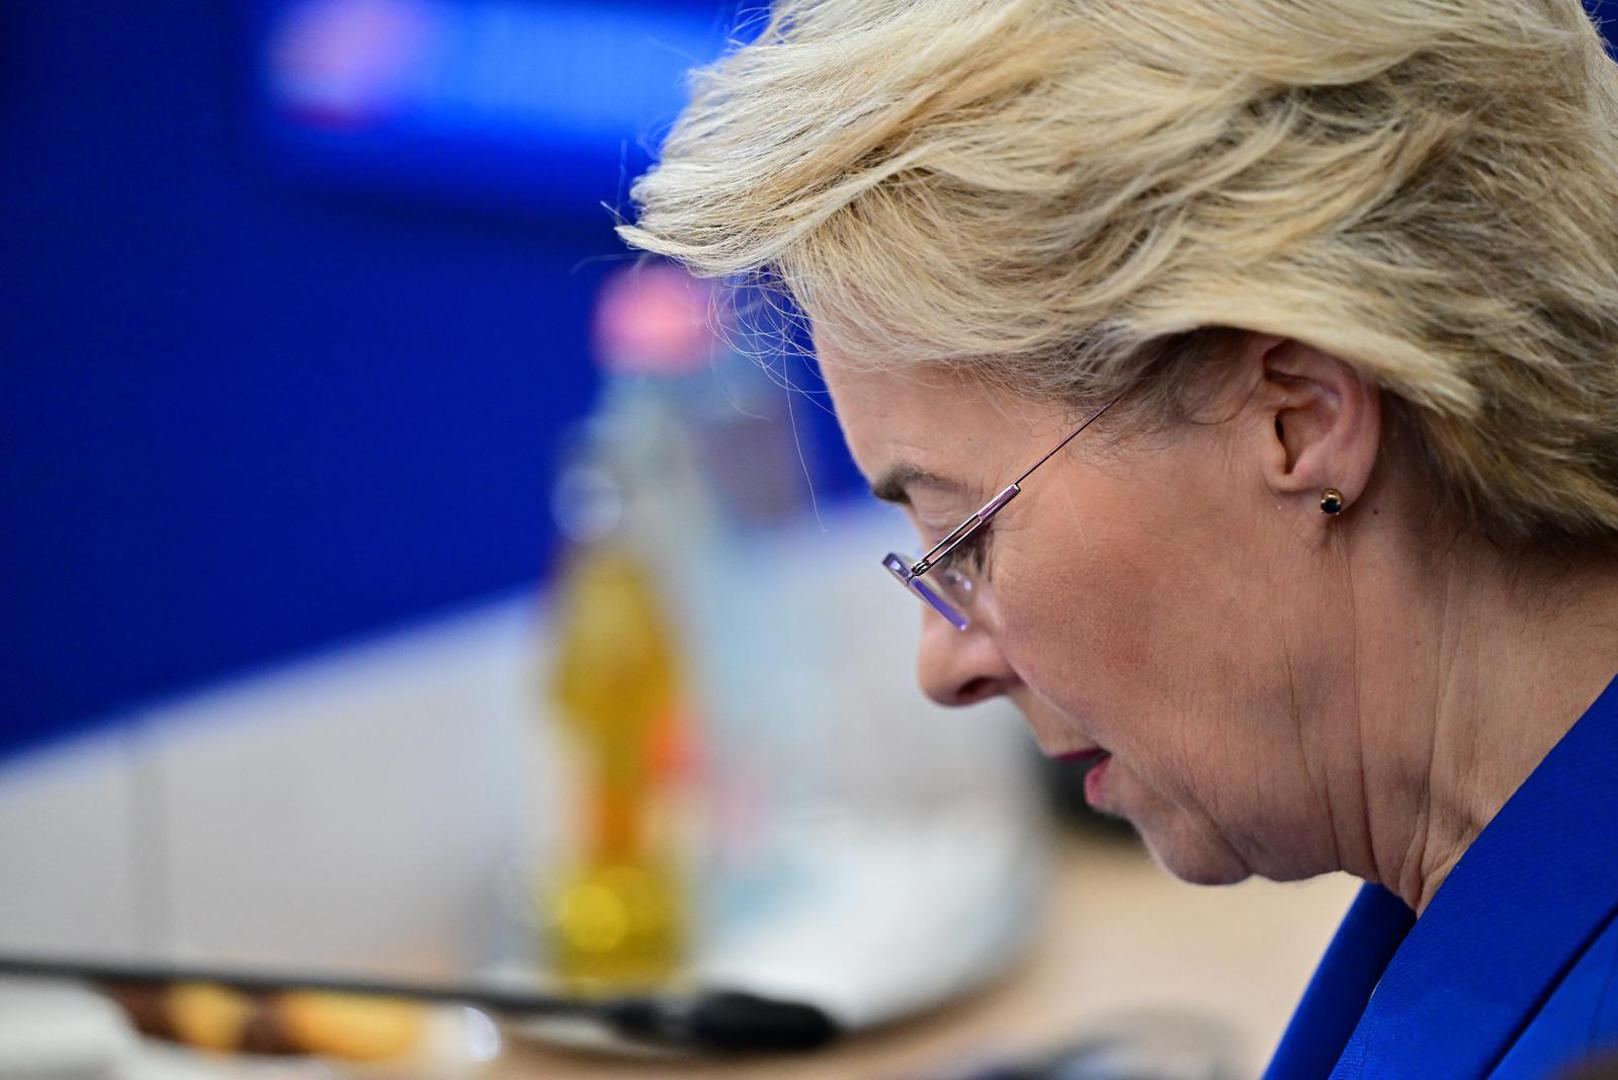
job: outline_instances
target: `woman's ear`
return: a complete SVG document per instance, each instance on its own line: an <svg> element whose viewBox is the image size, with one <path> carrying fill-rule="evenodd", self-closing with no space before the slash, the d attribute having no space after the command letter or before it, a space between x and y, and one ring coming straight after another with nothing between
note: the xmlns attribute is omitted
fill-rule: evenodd
<svg viewBox="0 0 1618 1080"><path fill-rule="evenodd" d="M1264 448L1261 457L1264 481L1277 498L1306 502L1316 508L1325 489L1334 488L1342 494L1344 506L1351 508L1365 492L1381 446L1381 402L1379 388L1346 362L1333 355L1291 339L1255 335L1248 339L1248 363L1256 369L1257 391L1251 400Z"/></svg>

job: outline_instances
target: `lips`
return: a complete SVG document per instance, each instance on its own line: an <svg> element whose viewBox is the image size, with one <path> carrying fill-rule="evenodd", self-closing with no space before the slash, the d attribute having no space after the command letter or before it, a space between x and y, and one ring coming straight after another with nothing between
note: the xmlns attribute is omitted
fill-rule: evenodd
<svg viewBox="0 0 1618 1080"><path fill-rule="evenodd" d="M1103 786L1109 771L1112 756L1106 753L1085 772L1084 779L1085 797L1087 804L1093 808L1101 809Z"/></svg>
<svg viewBox="0 0 1618 1080"><path fill-rule="evenodd" d="M1055 760L1078 767L1084 778L1085 801L1093 808L1097 808L1101 798L1101 791L1112 757L1110 752L1099 746L1093 746L1063 753L1056 756Z"/></svg>

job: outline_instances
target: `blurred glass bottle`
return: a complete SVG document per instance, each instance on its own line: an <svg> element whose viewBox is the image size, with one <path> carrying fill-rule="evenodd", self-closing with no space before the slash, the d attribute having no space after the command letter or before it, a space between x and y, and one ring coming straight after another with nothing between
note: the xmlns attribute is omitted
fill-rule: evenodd
<svg viewBox="0 0 1618 1080"><path fill-rule="evenodd" d="M571 860L541 898L553 970L561 980L580 989L610 990L655 985L677 974L690 948L695 908L691 822L698 724L678 611L702 553L711 512L683 414L684 374L701 369L713 346L704 304L693 302L691 279L655 266L608 281L597 311L596 344L605 379L600 404L566 450L554 502L558 525L569 547L557 584L556 654L550 687L552 702L577 751L578 825Z"/></svg>

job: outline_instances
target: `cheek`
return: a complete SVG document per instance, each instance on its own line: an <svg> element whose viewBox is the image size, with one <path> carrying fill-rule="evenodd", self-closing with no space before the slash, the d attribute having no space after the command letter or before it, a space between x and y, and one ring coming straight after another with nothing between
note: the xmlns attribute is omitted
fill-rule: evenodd
<svg viewBox="0 0 1618 1080"><path fill-rule="evenodd" d="M1114 751L1116 810L1133 821L1167 865L1191 880L1233 880L1252 867L1288 878L1319 863L1299 816L1313 801L1304 760L1298 706L1330 644L1319 626L1283 628L1282 614L1307 600L1286 590L1307 588L1314 573L1267 501L1222 476L1214 462L1177 461L1144 479L1138 475L1050 501L1016 539L995 582L1001 651L1023 681L1050 707L1045 723L1070 729L1057 746L1082 737Z"/></svg>
<svg viewBox="0 0 1618 1080"><path fill-rule="evenodd" d="M1024 679L1065 710L1106 724L1146 710L1154 713L1185 704L1189 685L1206 687L1210 663L1224 667L1217 654L1220 643L1229 640L1231 623L1241 617L1231 597L1220 595L1217 573L1186 535L1164 538L1161 528L1135 514L1128 518L1115 517L1106 524L1071 530L1062 543L1047 545L1023 573L996 583L1005 653Z"/></svg>
<svg viewBox="0 0 1618 1080"><path fill-rule="evenodd" d="M1184 481L1160 479L1087 494L1063 520L1047 522L1039 549L995 587L1002 617L1002 648L1022 678L1085 735L1128 759L1141 779L1174 800L1201 803L1251 769L1264 714L1274 694L1263 684L1274 672L1272 630L1264 616L1266 599L1254 575L1262 540L1249 528L1251 517L1206 494L1216 488L1190 470Z"/></svg>

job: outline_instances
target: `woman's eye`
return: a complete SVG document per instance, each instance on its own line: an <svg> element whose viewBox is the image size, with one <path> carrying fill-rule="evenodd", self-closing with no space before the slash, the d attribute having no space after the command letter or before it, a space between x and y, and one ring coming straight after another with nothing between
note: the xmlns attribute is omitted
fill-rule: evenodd
<svg viewBox="0 0 1618 1080"><path fill-rule="evenodd" d="M980 528L955 547L948 555L941 559L938 565L942 567L957 566L972 572L981 572L984 567L987 552L988 528Z"/></svg>

